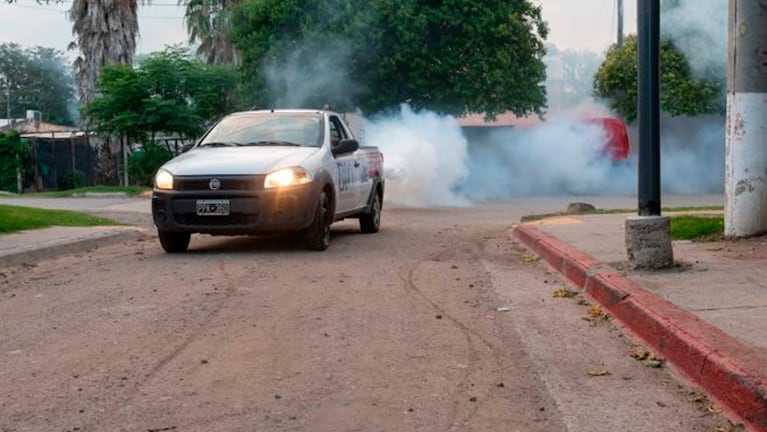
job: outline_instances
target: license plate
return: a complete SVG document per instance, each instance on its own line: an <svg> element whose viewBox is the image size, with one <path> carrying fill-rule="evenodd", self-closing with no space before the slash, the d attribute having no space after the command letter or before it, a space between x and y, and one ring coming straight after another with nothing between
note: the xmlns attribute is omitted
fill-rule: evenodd
<svg viewBox="0 0 767 432"><path fill-rule="evenodd" d="M196 214L200 216L225 216L230 214L230 204L229 200L196 200Z"/></svg>

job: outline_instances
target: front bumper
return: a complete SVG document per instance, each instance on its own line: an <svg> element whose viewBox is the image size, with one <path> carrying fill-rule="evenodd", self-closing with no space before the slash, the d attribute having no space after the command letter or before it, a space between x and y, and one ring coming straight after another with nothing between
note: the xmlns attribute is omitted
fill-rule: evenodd
<svg viewBox="0 0 767 432"><path fill-rule="evenodd" d="M312 222L318 197L313 184L309 184L279 189L227 190L212 191L207 190L178 190L168 191L154 189L152 197L152 211L154 223L160 230L167 231L229 235L252 234L265 234L281 232L299 231L308 227ZM229 200L229 215L197 215L197 200L223 200Z"/></svg>

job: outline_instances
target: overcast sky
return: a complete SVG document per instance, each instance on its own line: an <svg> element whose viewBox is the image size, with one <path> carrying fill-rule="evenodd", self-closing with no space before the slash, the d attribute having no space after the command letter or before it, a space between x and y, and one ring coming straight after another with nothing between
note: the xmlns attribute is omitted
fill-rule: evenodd
<svg viewBox="0 0 767 432"><path fill-rule="evenodd" d="M550 30L548 41L561 49L585 50L601 53L616 39L616 0L532 0L543 6L544 19L549 22ZM39 46L55 48L64 51L72 39L71 24L66 17L66 12L71 4L71 0L64 0L61 4L38 5L36 0L17 0L13 5L0 0L0 42L15 42L25 46ZM154 0L151 6L140 6L139 11L140 36L137 49L139 54L162 50L167 45L186 41L186 33L182 18L184 9L176 5L178 0ZM627 34L636 32L636 0L626 0L625 5L624 29Z"/></svg>

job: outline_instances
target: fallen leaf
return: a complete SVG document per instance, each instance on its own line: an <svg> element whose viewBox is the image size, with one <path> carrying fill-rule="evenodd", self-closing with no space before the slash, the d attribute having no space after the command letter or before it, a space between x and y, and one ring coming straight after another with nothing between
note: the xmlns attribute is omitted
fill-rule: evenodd
<svg viewBox="0 0 767 432"><path fill-rule="evenodd" d="M638 360L643 360L647 359L650 355L648 351L641 347L634 347L630 353L630 356Z"/></svg>
<svg viewBox="0 0 767 432"><path fill-rule="evenodd" d="M723 411L721 409L712 404L710 404L705 407L706 411L712 414L719 414Z"/></svg>
<svg viewBox="0 0 767 432"><path fill-rule="evenodd" d="M591 376L604 376L612 374L609 371L605 369L593 369L595 370L591 370L587 373Z"/></svg>
<svg viewBox="0 0 767 432"><path fill-rule="evenodd" d="M696 394L693 395L696 396L692 398L691 401L697 403L703 403L708 401L708 397L704 394L700 393Z"/></svg>
<svg viewBox="0 0 767 432"><path fill-rule="evenodd" d="M653 358L645 360L645 364L646 366L652 368L658 368L662 367L663 363L662 359Z"/></svg>
<svg viewBox="0 0 767 432"><path fill-rule="evenodd" d="M594 305L589 308L588 312L590 316L597 318L603 317L606 315L605 314L600 305Z"/></svg>
<svg viewBox="0 0 767 432"><path fill-rule="evenodd" d="M528 254L523 254L522 256L522 260L525 262L531 262L538 261L540 258L534 255Z"/></svg>
<svg viewBox="0 0 767 432"><path fill-rule="evenodd" d="M577 293L566 288L561 288L554 291L553 292L553 297L558 298L570 298L574 297L578 294Z"/></svg>

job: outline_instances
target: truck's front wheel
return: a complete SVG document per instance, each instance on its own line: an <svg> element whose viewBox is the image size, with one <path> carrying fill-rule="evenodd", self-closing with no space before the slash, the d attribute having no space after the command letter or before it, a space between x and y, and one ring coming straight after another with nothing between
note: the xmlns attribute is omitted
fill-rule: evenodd
<svg viewBox="0 0 767 432"><path fill-rule="evenodd" d="M162 248L168 253L178 253L186 251L190 242L190 233L175 232L158 230L158 235Z"/></svg>
<svg viewBox="0 0 767 432"><path fill-rule="evenodd" d="M330 214L330 202L326 193L323 191L320 195L312 224L305 233L304 241L307 248L311 250L323 251L329 247L330 237L330 225L332 221L332 217Z"/></svg>

